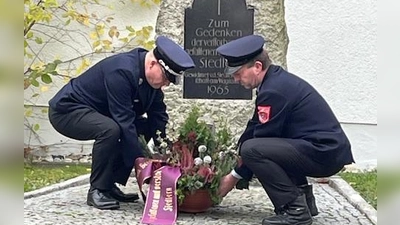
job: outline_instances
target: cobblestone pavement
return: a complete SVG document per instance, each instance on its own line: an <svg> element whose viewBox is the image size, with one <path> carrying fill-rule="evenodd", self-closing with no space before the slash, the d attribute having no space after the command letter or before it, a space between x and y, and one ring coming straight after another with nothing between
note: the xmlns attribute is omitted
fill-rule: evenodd
<svg viewBox="0 0 400 225"><path fill-rule="evenodd" d="M85 225L96 224L105 224L109 225L118 224L124 224L129 225L140 224L144 204L141 200L136 203L121 203L121 208L118 210L99 210L86 205L86 196L89 185L87 184L61 190L24 200L24 225L77 224ZM223 224L256 225L261 224L262 218L273 214L273 207L261 186L254 185L248 190L234 190L227 195L220 206L209 209L206 213L190 214L182 213L178 214L177 225L200 225ZM372 224L367 217L349 203L346 199L327 184L317 182L314 186L314 193L317 199L317 204L320 214L314 218L313 225L324 225L355 224L368 225ZM136 181L132 178L126 187L120 187L124 192L138 192Z"/></svg>

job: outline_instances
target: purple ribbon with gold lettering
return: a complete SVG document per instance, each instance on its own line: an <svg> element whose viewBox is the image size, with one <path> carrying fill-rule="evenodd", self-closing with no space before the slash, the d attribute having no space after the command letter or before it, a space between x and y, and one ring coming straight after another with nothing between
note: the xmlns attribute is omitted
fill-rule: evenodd
<svg viewBox="0 0 400 225"><path fill-rule="evenodd" d="M137 160L136 165L136 174L140 191L141 191L144 198L145 204L142 220L141 222L145 224L170 225L174 224L176 222L178 207L176 192L176 183L181 174L179 167L174 167L166 165L159 168L154 167L153 163L160 162L142 158ZM142 191L142 186L150 177L150 184L147 196L147 200Z"/></svg>
<svg viewBox="0 0 400 225"><path fill-rule="evenodd" d="M146 196L143 191L143 184L147 182L153 175L153 171L157 168L152 164L156 162L160 163L161 161L140 157L142 158L137 158L135 162L135 167L136 177L138 184L143 200L144 201L146 201Z"/></svg>

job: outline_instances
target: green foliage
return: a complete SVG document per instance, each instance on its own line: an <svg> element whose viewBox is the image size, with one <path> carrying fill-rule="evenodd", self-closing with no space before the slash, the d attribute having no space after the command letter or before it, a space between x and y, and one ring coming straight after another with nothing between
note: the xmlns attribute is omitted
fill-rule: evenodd
<svg viewBox="0 0 400 225"><path fill-rule="evenodd" d="M218 190L221 178L232 170L237 161L237 155L235 150L230 149L232 141L232 136L226 121L219 122L217 125L212 121L205 122L202 118L202 113L200 109L194 105L179 130L179 142L186 144L189 148L192 155L190 156L191 160L198 158L203 159L203 164L199 165L194 165L193 168L183 172L182 176L178 179L177 188L177 193L179 202L182 203L186 194L191 193L199 189L207 189L209 192L214 204L219 204L222 200L218 195ZM205 155L211 157L211 164L204 164ZM208 177L206 178L200 175L202 171L210 174L212 178ZM202 145L206 146L206 152L200 152L198 148ZM192 139L194 135L196 137L194 145Z"/></svg>
<svg viewBox="0 0 400 225"><path fill-rule="evenodd" d="M203 188L203 185L202 180L204 183L204 181L201 177L196 174L192 175L184 174L178 179L177 186L177 194L179 203L180 205L183 201L187 193L192 193L197 190Z"/></svg>
<svg viewBox="0 0 400 225"><path fill-rule="evenodd" d="M124 4L128 7L156 7L160 0L136 0L111 2L113 1L85 0L24 0L24 89L31 95L24 94L24 104L34 107L40 94L49 90L55 80L67 82L72 78L79 75L92 65L90 58L94 55L108 53L112 54L129 50L135 47L150 49L154 47L154 41L149 39L153 29L152 25L134 29L132 24L125 24L119 28L115 23L113 16L98 15L99 8L112 9L117 4ZM32 110L26 107L24 126L35 135L39 128L37 124L31 124L28 118L32 116ZM64 54L69 51L73 54ZM136 21L133 16L132 21Z"/></svg>
<svg viewBox="0 0 400 225"><path fill-rule="evenodd" d="M41 85L40 84L37 79L40 78L41 80L44 84L48 84L52 83L52 76L54 75L58 75L58 72L56 71L57 67L61 62L60 60L54 60L54 61L42 66L43 67L31 67L29 70L29 76L25 78L24 82L24 86L29 87L27 86L32 85L35 87L39 87Z"/></svg>
<svg viewBox="0 0 400 225"><path fill-rule="evenodd" d="M363 198L376 209L377 209L377 197L378 199L377 192L377 170L374 171L361 173L356 173L344 172L339 174L342 178L348 182L356 191L358 191Z"/></svg>
<svg viewBox="0 0 400 225"><path fill-rule="evenodd" d="M195 133L196 135L196 145L193 147L197 148L200 144L206 145L208 147L207 148L211 149L215 148L216 142L214 134L213 136L212 128L213 124L208 124L203 121L199 121L200 115L200 109L196 106L191 109L184 123L181 127L179 131L179 139L187 143L190 143L190 133Z"/></svg>
<svg viewBox="0 0 400 225"><path fill-rule="evenodd" d="M229 146L230 145L232 140L232 136L229 130L228 124L226 120L224 120L220 122L219 128L220 128L216 133L216 141L221 145Z"/></svg>
<svg viewBox="0 0 400 225"><path fill-rule="evenodd" d="M57 183L82 175L90 173L90 166L78 165L24 165L24 192L26 192L41 188L49 185Z"/></svg>
<svg viewBox="0 0 400 225"><path fill-rule="evenodd" d="M150 7L154 5L159 5L161 2L161 0L131 0L131 2L135 3L139 3L141 7Z"/></svg>
<svg viewBox="0 0 400 225"><path fill-rule="evenodd" d="M140 146L142 149L144 156L144 157L148 158L152 157L152 153L150 149L148 148L146 140L144 136L145 135L140 135L138 138L140 145Z"/></svg>
<svg viewBox="0 0 400 225"><path fill-rule="evenodd" d="M232 136L226 121L215 123L202 112L200 108L195 106L191 108L182 124L174 130L175 134L169 134L171 138L167 140L160 137L158 140L161 144L155 147L155 151L150 158L163 160L168 164L172 166L178 166L181 170L181 177L178 179L176 192L180 205L184 200L186 195L201 189L208 191L214 204L219 204L222 200L218 195L218 190L221 178L225 175L229 173L237 162L238 158L236 150L232 149ZM149 151L145 149L146 155ZM146 144L142 140L142 145Z"/></svg>
<svg viewBox="0 0 400 225"><path fill-rule="evenodd" d="M72 0L24 0L24 57L25 61L24 76L24 90L31 86L38 87L41 85L38 79L44 84L52 84L52 76L57 76L70 77L73 71L77 76L91 64L87 57L96 53L113 53L125 48L130 48L134 46L141 46L148 49L154 47L154 40L148 40L153 29L153 26L144 26L142 29L134 30L131 25L126 25L124 29L120 29L115 25L112 24L114 18L110 16L104 18L100 18L95 11L95 7L87 7L93 5L106 7L97 0L84 0L80 1ZM74 47L67 43L65 38L69 37L73 40L74 35L78 35L82 36L82 32L86 36L88 44L91 42L92 52L81 53L77 57L57 59L48 59L44 52L47 48L51 48L50 43L57 42L64 45L63 50L69 49L79 51ZM61 71L57 69L60 64L70 64L76 61L82 61L79 66L68 67L67 71ZM143 6L150 6L149 1L143 0L133 1L138 2ZM74 28L68 29L71 24L75 26L79 25L83 28L78 31ZM159 1L150 1L155 5ZM130 7L138 7L133 5ZM107 6L111 8L114 6Z"/></svg>

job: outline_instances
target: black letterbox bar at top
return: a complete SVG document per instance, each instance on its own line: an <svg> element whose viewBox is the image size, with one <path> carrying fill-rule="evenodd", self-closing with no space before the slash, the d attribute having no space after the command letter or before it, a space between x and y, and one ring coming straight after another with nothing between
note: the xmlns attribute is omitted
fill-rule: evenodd
<svg viewBox="0 0 400 225"><path fill-rule="evenodd" d="M216 53L217 47L230 41L246 35L253 34L254 20L254 10L247 8L245 0L194 0L191 8L185 8L184 33L184 48L191 56L196 64L196 68L189 70L185 73L183 85L183 97L191 99L252 99L252 91L244 88L239 83L234 81L233 77L224 74L224 70L226 63L224 59Z"/></svg>

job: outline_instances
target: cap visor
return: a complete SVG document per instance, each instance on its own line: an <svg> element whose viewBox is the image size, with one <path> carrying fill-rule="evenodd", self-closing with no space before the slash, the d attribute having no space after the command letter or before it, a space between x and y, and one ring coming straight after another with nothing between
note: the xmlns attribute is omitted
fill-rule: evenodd
<svg viewBox="0 0 400 225"><path fill-rule="evenodd" d="M230 75L231 75L237 72L242 66L238 66L234 67L227 66L225 69L225 74Z"/></svg>

